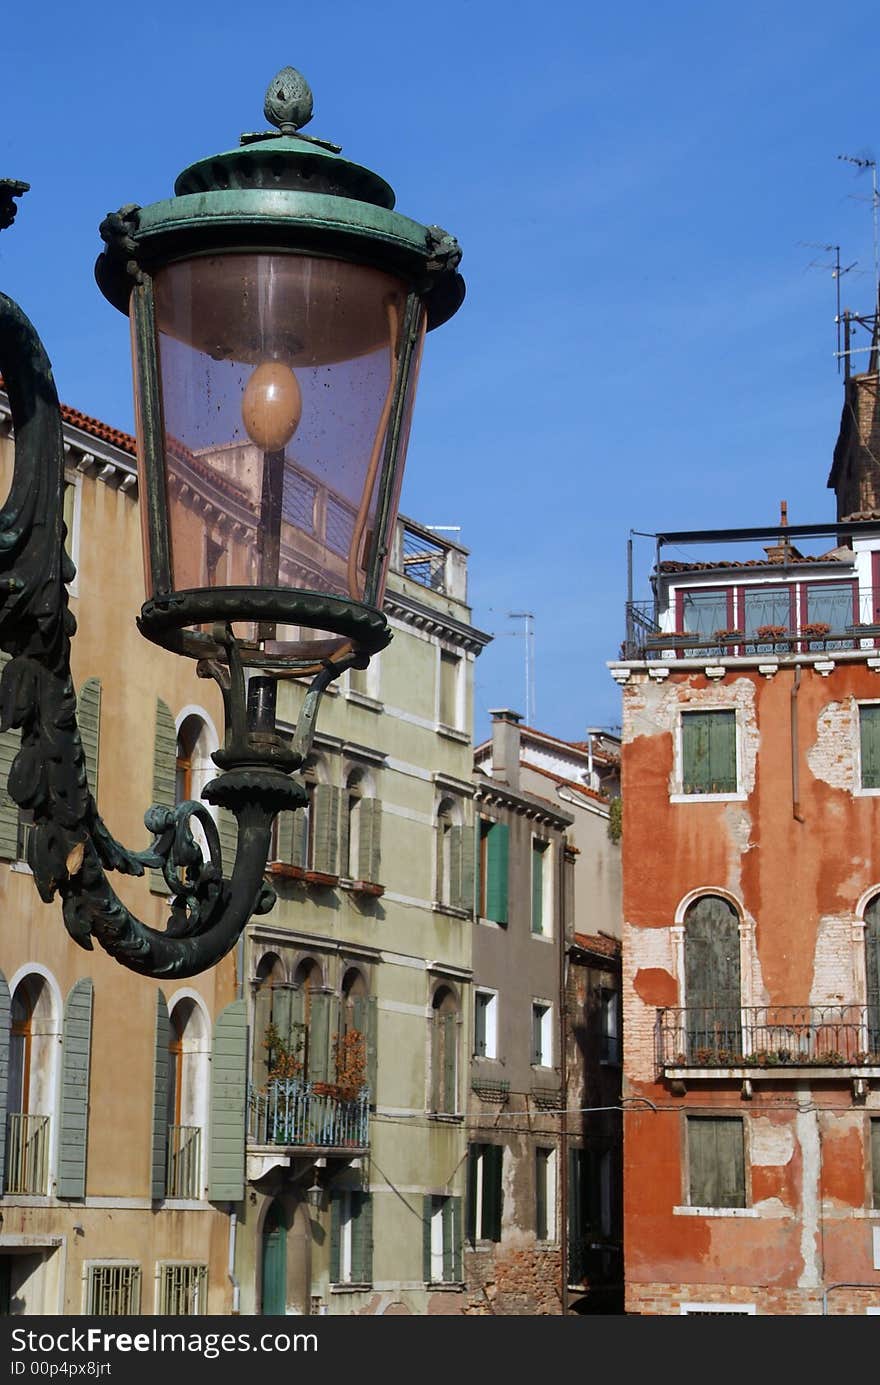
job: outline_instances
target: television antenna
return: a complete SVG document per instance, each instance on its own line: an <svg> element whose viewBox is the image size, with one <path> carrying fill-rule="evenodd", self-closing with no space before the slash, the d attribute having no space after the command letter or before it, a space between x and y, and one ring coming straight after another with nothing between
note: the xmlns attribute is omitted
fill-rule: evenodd
<svg viewBox="0 0 880 1385"><path fill-rule="evenodd" d="M840 373L842 357L841 346L841 300L840 279L855 268L859 261L854 261L845 267L841 267L840 250L840 245L814 242L798 242L802 245L820 250L827 254L834 251L834 263L830 264L815 259L810 262L808 268L830 270L836 286L836 311L835 320L837 331L837 351L838 373Z"/></svg>
<svg viewBox="0 0 880 1385"><path fill-rule="evenodd" d="M524 621L523 632L525 640L525 721L527 726L534 726L533 718L535 713L534 670L534 614L526 611L508 612L508 618L512 620L520 620Z"/></svg>
<svg viewBox="0 0 880 1385"><path fill-rule="evenodd" d="M878 209L880 209L880 193L878 193L877 170L877 163L875 159L864 157L858 157L838 153L837 158L842 161L848 162L863 171L870 168L872 180L872 190L870 198L862 198L858 200L870 200L872 208L873 247L874 276L875 288L880 278L880 235L878 235Z"/></svg>

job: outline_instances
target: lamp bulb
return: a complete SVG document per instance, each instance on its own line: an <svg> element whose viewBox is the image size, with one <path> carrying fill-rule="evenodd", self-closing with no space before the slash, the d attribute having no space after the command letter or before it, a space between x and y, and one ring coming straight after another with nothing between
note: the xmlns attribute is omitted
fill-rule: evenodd
<svg viewBox="0 0 880 1385"><path fill-rule="evenodd" d="M282 450L293 435L302 417L302 395L296 375L289 367L280 362L270 361L261 364L254 370L245 388L242 399L242 417L245 429L251 440L266 453Z"/></svg>

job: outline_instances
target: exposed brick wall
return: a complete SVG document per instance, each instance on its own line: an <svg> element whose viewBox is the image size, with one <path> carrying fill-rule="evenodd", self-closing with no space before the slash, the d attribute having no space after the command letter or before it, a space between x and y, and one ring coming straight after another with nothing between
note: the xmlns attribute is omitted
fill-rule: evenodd
<svg viewBox="0 0 880 1385"><path fill-rule="evenodd" d="M823 1294L821 1290L762 1288L731 1284L722 1288L697 1284L638 1284L630 1287L627 1292L627 1313L642 1315L679 1315L683 1303L716 1304L720 1310L738 1304L754 1304L758 1315L821 1315L823 1311ZM876 1289L839 1288L830 1290L827 1297L827 1315L864 1315L867 1307L880 1307L880 1282Z"/></svg>
<svg viewBox="0 0 880 1385"><path fill-rule="evenodd" d="M471 1250L465 1251L465 1269L467 1284L467 1306L464 1311L471 1315L552 1315L561 1313L561 1252L557 1249L520 1248Z"/></svg>

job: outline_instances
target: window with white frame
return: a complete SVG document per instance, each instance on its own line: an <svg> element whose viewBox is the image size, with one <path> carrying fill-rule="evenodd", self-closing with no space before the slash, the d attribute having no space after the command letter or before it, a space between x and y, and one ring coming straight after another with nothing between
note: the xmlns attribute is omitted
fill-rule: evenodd
<svg viewBox="0 0 880 1385"><path fill-rule="evenodd" d="M424 1275L426 1283L437 1284L462 1282L462 1252L461 1197L428 1194L425 1198L424 1213Z"/></svg>
<svg viewBox="0 0 880 1385"><path fill-rule="evenodd" d="M372 1208L369 1194L358 1189L333 1190L331 1201L331 1282L338 1284L369 1284L372 1279Z"/></svg>
<svg viewBox="0 0 880 1385"><path fill-rule="evenodd" d="M87 1264L85 1314L95 1316L116 1316L137 1315L140 1310L141 1269L139 1264L130 1262L98 1263Z"/></svg>
<svg viewBox="0 0 880 1385"><path fill-rule="evenodd" d="M556 1241L556 1149L551 1147L537 1147L535 1151L535 1228L536 1238L541 1241Z"/></svg>
<svg viewBox="0 0 880 1385"><path fill-rule="evenodd" d="M880 790L880 703L860 703L858 707L859 736L860 788L868 790Z"/></svg>
<svg viewBox="0 0 880 1385"><path fill-rule="evenodd" d="M203 1315L207 1313L207 1265L200 1263L183 1263L159 1262L157 1269L157 1314L170 1316Z"/></svg>
<svg viewBox="0 0 880 1385"><path fill-rule="evenodd" d="M503 1199L503 1173L504 1147L499 1144L473 1143L468 1146L468 1191L466 1213L466 1237L471 1246L480 1240L499 1242L501 1238Z"/></svg>
<svg viewBox="0 0 880 1385"><path fill-rule="evenodd" d="M548 1067L553 1065L553 1034L552 1025L553 1011L549 1002L535 1001L532 1005L532 1065Z"/></svg>
<svg viewBox="0 0 880 1385"><path fill-rule="evenodd" d="M497 1024L498 1002L497 992L476 988L474 995L474 1056L497 1060L498 1055L497 1042Z"/></svg>
<svg viewBox="0 0 880 1385"><path fill-rule="evenodd" d="M683 795L704 796L731 795L738 792L738 767L736 713L734 709L682 710L680 717L680 791Z"/></svg>

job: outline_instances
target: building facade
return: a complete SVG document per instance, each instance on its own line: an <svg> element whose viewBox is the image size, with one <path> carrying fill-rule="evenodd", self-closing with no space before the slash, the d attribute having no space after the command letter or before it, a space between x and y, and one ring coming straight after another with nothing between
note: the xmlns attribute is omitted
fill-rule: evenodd
<svg viewBox="0 0 880 1385"><path fill-rule="evenodd" d="M631 1313L867 1314L880 1312L880 778L880 658L878 612L880 529L876 515L847 512L851 497L867 494L873 463L863 410L847 416L830 483L838 493L838 524L766 532L714 531L686 538L716 545L703 563L658 561L652 602L630 609L625 659L610 665L623 693L624 1029L626 1303ZM876 367L862 383L876 395Z"/></svg>

